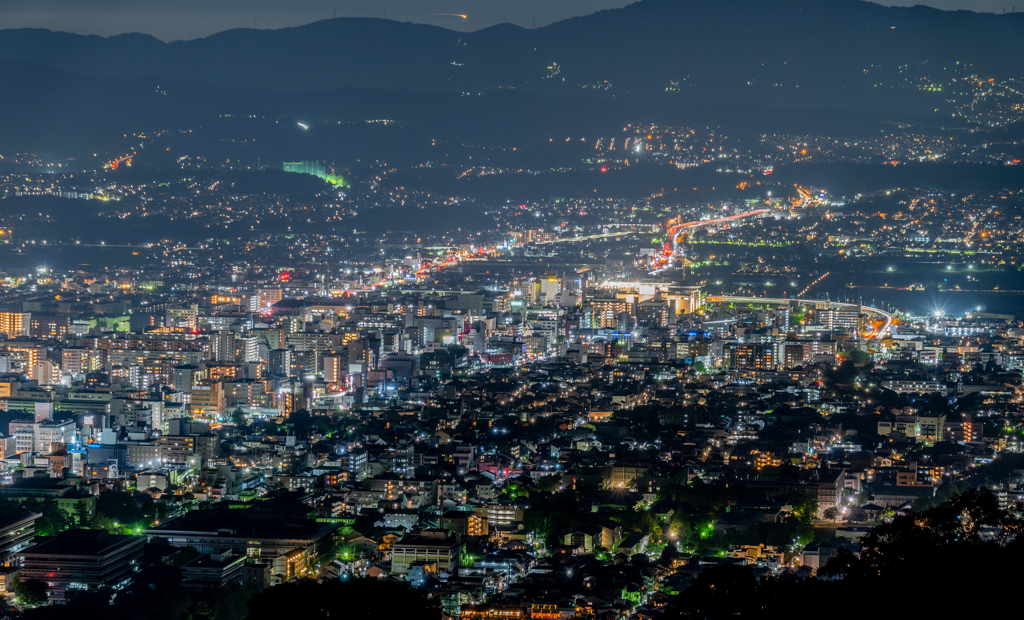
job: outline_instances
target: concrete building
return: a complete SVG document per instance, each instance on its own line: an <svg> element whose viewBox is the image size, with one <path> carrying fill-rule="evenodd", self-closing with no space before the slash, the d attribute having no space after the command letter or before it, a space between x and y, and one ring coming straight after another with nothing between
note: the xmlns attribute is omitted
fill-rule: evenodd
<svg viewBox="0 0 1024 620"><path fill-rule="evenodd" d="M9 434L16 438L16 452L31 452L50 453L54 444L65 445L71 442L74 435L75 425L74 421L63 421L43 420L38 422L20 421L14 421L9 424Z"/></svg>
<svg viewBox="0 0 1024 620"><path fill-rule="evenodd" d="M245 556L229 552L221 553L205 554L187 563L182 566L182 585L188 587L216 587L243 583L244 579Z"/></svg>
<svg viewBox="0 0 1024 620"><path fill-rule="evenodd" d="M132 583L140 570L144 539L136 536L122 535L113 535L101 530L68 530L57 535L43 539L37 544L18 552L22 565L21 572L22 578L46 582L50 602L64 602L67 590L93 590L100 587L123 587Z"/></svg>
<svg viewBox="0 0 1024 620"><path fill-rule="evenodd" d="M0 312L0 334L4 335L9 339L17 338L21 336L29 336L31 314L20 312Z"/></svg>
<svg viewBox="0 0 1024 620"><path fill-rule="evenodd" d="M35 522L42 515L20 508L9 508L0 513L0 566L7 567L18 564L18 553L33 543L35 529Z"/></svg>
<svg viewBox="0 0 1024 620"><path fill-rule="evenodd" d="M459 538L446 536L444 532L432 532L419 535L408 536L395 543L392 548L392 554L391 573L397 575L406 575L412 563L425 562L436 563L439 572L453 571L460 566L460 554L462 545Z"/></svg>

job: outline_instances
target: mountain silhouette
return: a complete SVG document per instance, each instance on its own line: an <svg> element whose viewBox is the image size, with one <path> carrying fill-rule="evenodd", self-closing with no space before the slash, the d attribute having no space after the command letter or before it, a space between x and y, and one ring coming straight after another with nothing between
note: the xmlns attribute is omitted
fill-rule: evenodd
<svg viewBox="0 0 1024 620"><path fill-rule="evenodd" d="M1024 57L1024 16L942 11L920 6L900 9L854 0L644 0L625 7L561 21L542 28L527 29L505 24L466 34L433 26L365 18L339 18L278 30L235 29L196 40L165 43L148 35L130 34L104 38L33 29L0 30L0 59L33 63L88 77L153 78L172 80L200 80L216 87L259 87L281 92L308 92L350 87L399 90L423 93L479 93L510 90L546 95L643 100L662 98L694 104L753 104L799 109L824 107L910 113L945 113L946 95L920 87L961 77L1021 77Z"/></svg>

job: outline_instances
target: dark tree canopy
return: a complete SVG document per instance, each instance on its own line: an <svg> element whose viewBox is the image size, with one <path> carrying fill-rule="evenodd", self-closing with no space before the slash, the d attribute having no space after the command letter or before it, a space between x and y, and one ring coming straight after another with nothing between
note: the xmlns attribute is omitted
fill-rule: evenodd
<svg viewBox="0 0 1024 620"><path fill-rule="evenodd" d="M305 620L325 620L341 618L415 618L419 620L439 620L441 616L440 606L438 602L402 583L372 579L357 579L353 580L320 583L310 580L304 580L282 584L268 589L254 596L248 603L249 614L245 620L279 620L283 617L301 618Z"/></svg>
<svg viewBox="0 0 1024 620"><path fill-rule="evenodd" d="M788 617L797 609L827 609L829 619L864 618L868 599L880 602L892 594L896 583L904 593L922 593L904 601L917 617L951 617L951 613L979 604L976 599L964 599L942 589L955 583L955 591L1006 593L1014 592L1024 524L1016 508L1000 510L998 499L989 491L971 489L932 508L895 516L892 520L873 529L862 541L860 557L844 550L813 578L802 579L792 575L758 578L751 567L727 564L707 569L667 607L664 620L681 618L708 619L746 617Z"/></svg>

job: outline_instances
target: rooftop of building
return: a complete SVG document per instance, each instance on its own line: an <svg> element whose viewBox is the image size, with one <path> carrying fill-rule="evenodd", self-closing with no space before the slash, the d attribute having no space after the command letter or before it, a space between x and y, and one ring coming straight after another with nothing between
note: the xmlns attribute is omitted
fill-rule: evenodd
<svg viewBox="0 0 1024 620"><path fill-rule="evenodd" d="M297 492L280 494L275 497L240 508L238 503L223 502L208 510L192 511L164 522L148 531L155 534L163 534L182 531L216 535L225 537L240 536L273 539L294 539L317 540L329 534L339 526L335 524L321 523L307 517L312 510L299 500L305 495Z"/></svg>
<svg viewBox="0 0 1024 620"><path fill-rule="evenodd" d="M102 530L71 529L60 533L56 536L42 538L34 545L20 552L24 555L105 555L122 547L136 543L142 546L142 539L138 537L129 535L114 535Z"/></svg>

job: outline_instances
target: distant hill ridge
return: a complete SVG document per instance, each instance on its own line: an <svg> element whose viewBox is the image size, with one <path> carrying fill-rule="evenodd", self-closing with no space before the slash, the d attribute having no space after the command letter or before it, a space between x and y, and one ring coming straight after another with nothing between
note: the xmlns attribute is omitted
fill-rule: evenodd
<svg viewBox="0 0 1024 620"><path fill-rule="evenodd" d="M235 29L194 40L165 43L148 35L130 34L104 38L33 29L0 30L0 59L34 63L85 76L131 78L148 76L178 80L196 79L219 87L257 87L286 92L314 91L346 87L396 89L427 93L452 92L476 93L509 88L542 94L624 98L636 101L669 96L690 103L750 103L793 108L831 107L931 113L936 96L915 92L898 81L936 76L958 62L986 77L1024 77L1024 14L993 15L965 11L947 12L925 7L897 8L852 0L643 0L626 7L570 19L532 30L505 24L466 34L434 26L364 18L338 18L280 30Z"/></svg>

